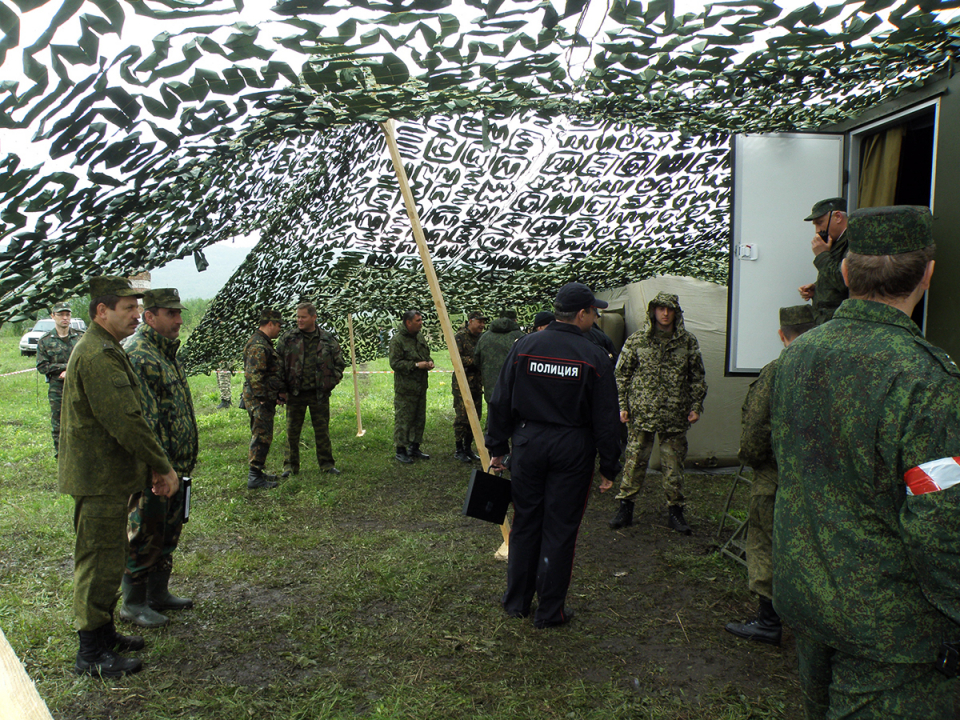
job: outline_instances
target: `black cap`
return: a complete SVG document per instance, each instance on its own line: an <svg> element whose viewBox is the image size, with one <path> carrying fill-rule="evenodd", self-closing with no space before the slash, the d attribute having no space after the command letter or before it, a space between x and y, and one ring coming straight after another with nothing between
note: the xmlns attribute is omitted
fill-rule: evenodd
<svg viewBox="0 0 960 720"><path fill-rule="evenodd" d="M590 288L581 283L572 282L563 286L558 293L554 302L556 312L576 312L588 307L607 308L608 302L596 299Z"/></svg>
<svg viewBox="0 0 960 720"><path fill-rule="evenodd" d="M555 320L555 314L549 311L541 311L536 314L533 323L533 327L540 327L546 325Z"/></svg>

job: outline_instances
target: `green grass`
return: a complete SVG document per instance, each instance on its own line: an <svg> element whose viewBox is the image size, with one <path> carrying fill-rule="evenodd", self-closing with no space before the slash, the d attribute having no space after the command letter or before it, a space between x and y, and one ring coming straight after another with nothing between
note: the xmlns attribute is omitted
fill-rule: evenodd
<svg viewBox="0 0 960 720"><path fill-rule="evenodd" d="M660 720L799 717L798 692L791 646L783 650L740 645L722 631L723 622L747 615L753 606L742 569L714 552L711 537L730 479L698 475L691 505L697 535L683 540L661 527L655 482L644 490L649 509L635 528L614 534L605 525L615 506L610 494L592 497L582 531L570 600L580 614L568 628L543 632L504 616L497 601L504 584L504 565L492 558L500 542L500 530L459 515L470 468L454 460L449 375L431 375L425 448L434 459L403 467L393 460L391 375L359 375L365 434L358 438L351 376L333 393L330 431L341 477L319 474L311 448L303 451L303 472L271 492L245 489L249 429L245 412L213 410L219 401L214 377L191 377L201 439L193 511L177 552L172 589L195 599L196 609L174 614L168 628L145 631L144 672L106 683L71 674L77 639L72 629L72 499L58 495L44 386L37 388L35 372L0 379L0 624L56 718L197 719L208 720L330 718L648 718ZM0 337L0 374L32 366L33 358L20 358L14 337ZM281 417L267 468L280 470L285 434ZM450 367L447 357L436 352L439 367ZM234 377L234 400L239 398L240 378ZM385 371L382 359L366 369Z"/></svg>

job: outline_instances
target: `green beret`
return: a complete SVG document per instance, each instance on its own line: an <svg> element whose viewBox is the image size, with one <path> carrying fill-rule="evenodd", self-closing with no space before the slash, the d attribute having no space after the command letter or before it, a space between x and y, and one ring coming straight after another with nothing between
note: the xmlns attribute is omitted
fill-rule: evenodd
<svg viewBox="0 0 960 720"><path fill-rule="evenodd" d="M850 214L847 233L850 252L862 255L878 256L895 255L924 249L934 243L932 232L932 216L928 207L922 206L892 206L890 207L868 208L857 210Z"/></svg>
<svg viewBox="0 0 960 720"><path fill-rule="evenodd" d="M780 308L779 315L781 327L795 326L806 324L811 324L815 322L814 314L811 305L804 305L785 307Z"/></svg>
<svg viewBox="0 0 960 720"><path fill-rule="evenodd" d="M90 278L89 283L91 300L96 300L97 298L109 296L143 298L143 293L138 290L133 288L128 280L124 278L116 276L99 276Z"/></svg>
<svg viewBox="0 0 960 720"><path fill-rule="evenodd" d="M282 316L280 312L272 309L263 309L260 315L260 325L263 325L269 322L273 322L282 323Z"/></svg>
<svg viewBox="0 0 960 720"><path fill-rule="evenodd" d="M813 207L810 214L803 221L813 221L830 212L846 212L847 204L845 198L829 198L816 202Z"/></svg>
<svg viewBox="0 0 960 720"><path fill-rule="evenodd" d="M70 305L66 303L59 303L54 305L51 311L52 315L53 314L64 311L68 311L72 312L72 309Z"/></svg>
<svg viewBox="0 0 960 720"><path fill-rule="evenodd" d="M159 288L145 291L143 297L143 304L144 308L151 308L155 307L160 308L185 310L185 306L180 301L180 297L176 288Z"/></svg>

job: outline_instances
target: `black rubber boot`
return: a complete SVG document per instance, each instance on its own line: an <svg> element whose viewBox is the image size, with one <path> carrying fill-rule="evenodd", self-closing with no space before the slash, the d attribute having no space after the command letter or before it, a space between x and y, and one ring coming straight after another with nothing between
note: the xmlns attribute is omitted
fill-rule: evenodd
<svg viewBox="0 0 960 720"><path fill-rule="evenodd" d="M79 631L79 648L74 668L75 673L79 675L88 675L105 678L114 678L139 672L142 668L142 662L135 658L123 658L105 644L110 641L107 637L107 633L115 633L111 623L109 623L92 631Z"/></svg>
<svg viewBox="0 0 960 720"><path fill-rule="evenodd" d="M678 532L686 535L690 535L692 531L690 527L684 519L683 510L683 506L671 505L669 508L669 514L667 526L672 529Z"/></svg>
<svg viewBox="0 0 960 720"><path fill-rule="evenodd" d="M609 522L609 526L613 529L618 529L632 526L633 520L634 502L622 499L617 513L613 519Z"/></svg>
<svg viewBox="0 0 960 720"><path fill-rule="evenodd" d="M740 623L728 623L724 628L729 632L737 636L748 640L760 642L772 645L780 645L782 633L782 623L780 618L773 607L771 599L760 596L758 616Z"/></svg>
<svg viewBox="0 0 960 720"><path fill-rule="evenodd" d="M133 582L130 575L124 574L121 584L121 588L123 596L123 604L120 611L120 618L125 621L142 627L151 628L165 626L169 621L167 617L155 611L147 602L147 586L145 582L137 583Z"/></svg>
<svg viewBox="0 0 960 720"><path fill-rule="evenodd" d="M464 448L464 444L462 441L458 441L456 445L456 450L454 454L454 458L462 462L467 463L471 462L471 461Z"/></svg>
<svg viewBox="0 0 960 720"><path fill-rule="evenodd" d="M192 599L178 597L170 593L168 586L172 568L167 568L148 574L147 583L147 600L150 607L155 610L176 610L192 608L194 604Z"/></svg>
<svg viewBox="0 0 960 720"><path fill-rule="evenodd" d="M265 474L261 469L250 466L248 480L248 489L268 488L268 489L277 487L276 476Z"/></svg>
<svg viewBox="0 0 960 720"><path fill-rule="evenodd" d="M408 450L408 454L412 459L427 460L431 459L429 455L421 451L419 443L414 443L410 445Z"/></svg>
<svg viewBox="0 0 960 720"><path fill-rule="evenodd" d="M403 446L397 446L396 460L404 464L410 464L414 462L412 458L407 454L407 449Z"/></svg>

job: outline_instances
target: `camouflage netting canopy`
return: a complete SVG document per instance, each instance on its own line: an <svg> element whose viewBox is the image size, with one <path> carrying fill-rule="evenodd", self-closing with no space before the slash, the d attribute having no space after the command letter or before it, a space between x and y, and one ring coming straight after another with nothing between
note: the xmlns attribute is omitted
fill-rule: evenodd
<svg viewBox="0 0 960 720"><path fill-rule="evenodd" d="M266 12L240 0L64 0L58 5L29 0L0 0L1 126L28 130L51 162L33 166L12 150L5 129L0 164L0 295L0 321L15 320L81 288L87 275L103 272L129 274L192 255L203 268L205 246L257 231L262 240L219 297L188 345L190 365L199 370L234 358L257 308L267 303L290 307L304 296L318 301L328 322L341 328L347 312L356 314L364 357L372 354L378 328L397 310L430 304L427 289L378 123L397 118L401 148L450 311L520 305L535 311L563 281L576 277L602 288L667 272L725 281L729 190L728 133L808 129L849 117L948 71L957 46L956 2L844 2L785 11L772 2L724 1L684 14L673 1L612 2L601 26L586 0L488 0L285 0ZM49 28L23 47L20 25L44 11Z"/></svg>

